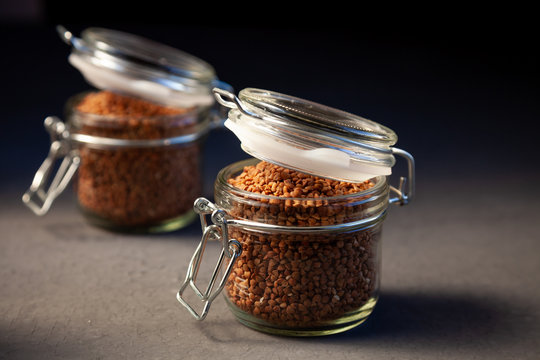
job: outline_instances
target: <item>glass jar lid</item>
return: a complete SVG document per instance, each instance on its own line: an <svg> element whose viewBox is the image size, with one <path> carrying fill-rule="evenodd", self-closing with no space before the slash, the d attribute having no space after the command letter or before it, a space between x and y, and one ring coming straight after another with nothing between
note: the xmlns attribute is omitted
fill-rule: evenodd
<svg viewBox="0 0 540 360"><path fill-rule="evenodd" d="M72 51L69 57L69 62L78 69L89 83L97 88L109 90L139 97L166 105L181 107L212 104L214 100L211 90L217 80L213 67L201 59L169 46L143 37L119 31L94 27L86 29L81 33L81 38L77 38L60 25L57 30L65 41L72 46Z"/></svg>
<svg viewBox="0 0 540 360"><path fill-rule="evenodd" d="M238 96L221 89L213 89L217 99L222 105L232 108L224 125L236 134L241 142L242 149L254 157L282 166L321 177L350 182L361 182L378 175L390 175L395 159L391 148L397 141L397 135L390 129L375 122L353 114L303 99L271 91L251 88L241 90Z"/></svg>

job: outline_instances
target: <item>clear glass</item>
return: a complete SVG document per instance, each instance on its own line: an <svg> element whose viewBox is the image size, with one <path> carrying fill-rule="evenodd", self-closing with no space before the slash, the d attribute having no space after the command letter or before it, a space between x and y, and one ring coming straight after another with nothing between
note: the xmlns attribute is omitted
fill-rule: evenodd
<svg viewBox="0 0 540 360"><path fill-rule="evenodd" d="M92 224L123 232L159 232L172 231L188 225L195 217L192 207L194 198L201 196L203 179L201 162L203 137L186 143L172 145L140 146L103 146L86 143L76 143L80 159L80 165L74 182L74 186L80 208ZM209 117L209 107L196 107L178 115L142 116L107 116L80 112L75 107L87 93L82 93L69 100L67 106L67 118L71 133L114 139L131 140L152 140L166 139L203 132L208 127Z"/></svg>
<svg viewBox="0 0 540 360"><path fill-rule="evenodd" d="M386 177L373 178L374 186L369 190L351 195L314 198L288 198L256 194L235 188L226 181L241 172L244 166L256 163L256 158L230 165L219 173L215 186L215 204L233 218L277 225L291 226L290 230L275 230L263 231L245 226L230 226L229 236L242 243L242 253L235 263L224 290L229 307L240 322L254 329L270 333L293 336L315 336L332 334L350 329L364 322L371 313L377 301L380 279L382 222L388 203L389 188ZM368 218L375 220L353 227L335 227L331 230L302 230L302 227L345 224Z"/></svg>
<svg viewBox="0 0 540 360"><path fill-rule="evenodd" d="M225 124L240 139L243 150L255 158L263 159L287 168L310 174L347 182L361 182L373 177L390 175L396 160L391 147L397 142L397 135L391 129L370 120L343 111L306 100L266 90L248 88L241 90L237 98L231 93L219 92L220 102L231 109Z"/></svg>

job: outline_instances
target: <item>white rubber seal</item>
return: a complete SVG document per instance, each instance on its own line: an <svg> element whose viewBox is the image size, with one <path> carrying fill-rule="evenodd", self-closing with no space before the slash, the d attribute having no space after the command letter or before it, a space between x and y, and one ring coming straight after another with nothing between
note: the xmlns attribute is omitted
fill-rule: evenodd
<svg viewBox="0 0 540 360"><path fill-rule="evenodd" d="M229 119L223 124L236 135L241 142L242 149L257 158L279 164L300 171L323 177L344 181L358 183L382 175L391 175L392 167L373 165L354 159L344 151L324 147L313 149L301 149L262 132L253 127L241 127Z"/></svg>
<svg viewBox="0 0 540 360"><path fill-rule="evenodd" d="M211 93L205 94L188 94L184 92L178 91L157 82L144 80L131 77L109 68L96 65L75 54L70 54L68 59L71 64L79 70L88 83L99 89L113 91L142 98L146 100L173 107L186 108L197 106L211 106L215 99Z"/></svg>

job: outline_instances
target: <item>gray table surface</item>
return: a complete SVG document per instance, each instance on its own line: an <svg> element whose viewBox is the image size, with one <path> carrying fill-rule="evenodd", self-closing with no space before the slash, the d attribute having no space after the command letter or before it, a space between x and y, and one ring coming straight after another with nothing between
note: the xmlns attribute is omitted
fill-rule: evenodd
<svg viewBox="0 0 540 360"><path fill-rule="evenodd" d="M4 190L0 206L0 357L8 359L181 359L246 357L256 359L305 359L309 358L364 359L538 359L540 348L540 243L538 219L539 196L529 191L538 185L538 176L500 177L487 182L482 178L470 177L462 181L419 178L417 200L406 207L393 207L385 221L381 297L371 318L361 326L342 334L316 338L291 338L268 335L249 329L235 320L221 297L216 300L206 320L198 323L176 302L175 295L200 235L198 224L167 235L128 235L113 233L89 225L78 212L71 192L64 194L45 217L37 217L19 203L20 189L16 186ZM208 274L210 264L204 264L202 272Z"/></svg>

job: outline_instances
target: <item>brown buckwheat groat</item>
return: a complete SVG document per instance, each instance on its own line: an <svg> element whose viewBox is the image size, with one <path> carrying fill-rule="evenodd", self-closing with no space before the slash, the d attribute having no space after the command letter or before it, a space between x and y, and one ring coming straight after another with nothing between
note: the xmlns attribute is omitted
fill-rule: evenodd
<svg viewBox="0 0 540 360"><path fill-rule="evenodd" d="M199 141L179 145L147 147L131 147L97 148L81 144L79 151L81 160L76 183L76 189L80 206L89 214L105 221L114 227L127 228L145 228L180 216L191 210L194 198L201 194L201 177L199 163L201 149ZM86 94L76 105L71 115L72 125L77 133L115 139L142 140L163 139L193 133L198 130L197 114L191 109L182 109L167 107L140 99L121 95L107 91L99 91Z"/></svg>
<svg viewBox="0 0 540 360"><path fill-rule="evenodd" d="M378 278L378 247L380 236L380 224L370 228L345 232L304 233L285 231L264 232L235 227L230 229L230 237L239 240L242 245L242 253L236 262L226 285L227 298L235 311L240 310L239 317L281 328L307 328L328 325L345 316L359 316L362 307L376 298ZM353 196L374 187L372 181L355 184L320 178L281 167L262 161L253 166L246 166L242 173L227 181L231 186L254 194L228 200L228 213L235 218L250 220L272 224L298 227L342 224L367 217L372 206L363 202L365 198Z"/></svg>

